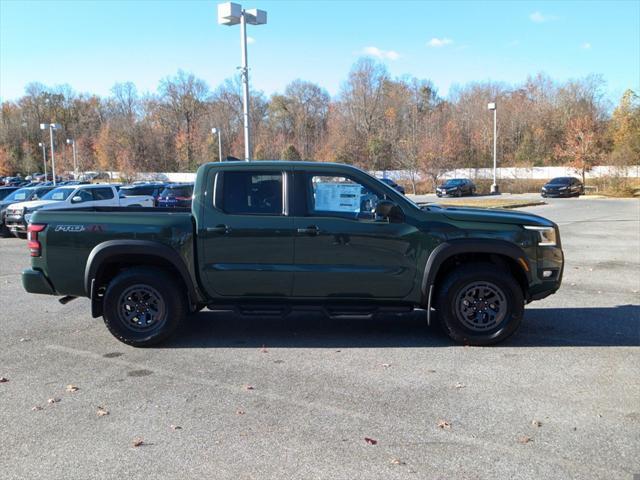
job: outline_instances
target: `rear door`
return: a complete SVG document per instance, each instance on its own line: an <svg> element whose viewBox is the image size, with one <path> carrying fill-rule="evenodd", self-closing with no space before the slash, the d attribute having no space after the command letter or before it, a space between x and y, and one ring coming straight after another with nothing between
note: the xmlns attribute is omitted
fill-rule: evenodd
<svg viewBox="0 0 640 480"><path fill-rule="evenodd" d="M198 224L198 244L201 257L199 261L201 273L208 294L213 297L279 298L291 296L293 275L293 220L288 211L286 197L287 173L281 169L258 168L250 170L243 168L220 171L212 169L207 180L203 211Z"/></svg>
<svg viewBox="0 0 640 480"><path fill-rule="evenodd" d="M306 298L320 297L361 299L374 298L402 298L412 290L416 273L417 251L412 241L417 231L415 227L406 223L393 223L375 218L374 212L377 203L386 196L374 183L348 175L301 171L295 173L295 207L294 226L296 230L295 251L294 296Z"/></svg>
<svg viewBox="0 0 640 480"><path fill-rule="evenodd" d="M114 188L109 186L107 187L99 187L93 188L89 190L93 197L93 206L100 207L117 205L117 201L115 199Z"/></svg>

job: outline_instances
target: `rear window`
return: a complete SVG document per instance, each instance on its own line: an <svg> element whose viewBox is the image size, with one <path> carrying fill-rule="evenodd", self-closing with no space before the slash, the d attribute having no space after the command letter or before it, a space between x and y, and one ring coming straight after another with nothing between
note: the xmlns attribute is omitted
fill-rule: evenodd
<svg viewBox="0 0 640 480"><path fill-rule="evenodd" d="M121 187L120 192L126 196L152 195L155 195L156 190L160 187L152 185L148 185L144 186L126 187Z"/></svg>
<svg viewBox="0 0 640 480"><path fill-rule="evenodd" d="M223 174L222 187L222 208L226 213L244 215L283 215L283 201L282 174L278 172L236 172L230 171Z"/></svg>
<svg viewBox="0 0 640 480"><path fill-rule="evenodd" d="M161 195L163 197L169 196L176 197L191 197L193 193L193 185L184 185L182 186L176 186L168 187L164 189Z"/></svg>

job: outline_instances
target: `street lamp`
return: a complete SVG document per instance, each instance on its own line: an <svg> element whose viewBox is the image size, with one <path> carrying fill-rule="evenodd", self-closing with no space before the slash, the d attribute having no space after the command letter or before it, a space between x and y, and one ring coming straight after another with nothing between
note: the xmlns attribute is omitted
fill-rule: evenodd
<svg viewBox="0 0 640 480"><path fill-rule="evenodd" d="M245 154L245 161L249 161L251 157L250 128L249 121L249 76L247 50L246 24L257 25L262 25L267 23L267 12L262 10L256 9L244 10L241 5L231 2L218 4L218 24L230 26L240 24L241 36L242 68L240 67L243 85L243 110L244 132Z"/></svg>
<svg viewBox="0 0 640 480"><path fill-rule="evenodd" d="M43 157L44 169L44 182L48 181L47 174L46 152L46 143L44 142L40 142L39 141L38 146L42 148Z"/></svg>
<svg viewBox="0 0 640 480"><path fill-rule="evenodd" d="M40 129L43 130L49 129L50 135L51 152L52 168L53 185L56 186L55 158L54 149L54 135L53 131L61 128L60 124L52 123L40 123Z"/></svg>
<svg viewBox="0 0 640 480"><path fill-rule="evenodd" d="M210 130L213 135L217 135L218 139L218 141L219 161L222 162L222 155L221 136L221 130L215 127Z"/></svg>
<svg viewBox="0 0 640 480"><path fill-rule="evenodd" d="M74 172L74 179L77 179L78 174L77 167L76 150L76 146L75 139L66 139L66 141L67 145L71 145L72 147L73 156Z"/></svg>
<svg viewBox="0 0 640 480"><path fill-rule="evenodd" d="M488 103L488 109L493 111L494 124L493 129L493 182L490 190L492 194L499 194L499 188L497 184L497 109L496 102Z"/></svg>

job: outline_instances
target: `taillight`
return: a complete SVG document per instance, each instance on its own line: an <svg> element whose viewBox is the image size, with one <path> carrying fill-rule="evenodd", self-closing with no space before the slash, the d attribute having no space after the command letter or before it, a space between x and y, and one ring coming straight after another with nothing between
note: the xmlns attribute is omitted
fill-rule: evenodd
<svg viewBox="0 0 640 480"><path fill-rule="evenodd" d="M47 226L44 224L29 224L28 227L27 240L28 238L28 247L30 251L30 257L37 257L41 256L41 245L38 239L38 233L43 231Z"/></svg>
<svg viewBox="0 0 640 480"><path fill-rule="evenodd" d="M187 201L191 200L191 197L177 196L176 195L175 199L179 201Z"/></svg>

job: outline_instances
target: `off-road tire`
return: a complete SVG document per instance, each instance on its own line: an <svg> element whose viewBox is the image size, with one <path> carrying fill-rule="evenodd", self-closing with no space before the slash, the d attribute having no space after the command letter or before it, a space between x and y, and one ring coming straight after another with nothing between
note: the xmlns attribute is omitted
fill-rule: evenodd
<svg viewBox="0 0 640 480"><path fill-rule="evenodd" d="M105 292L103 303L103 319L111 334L123 343L136 347L144 347L158 344L170 337L173 333L184 320L187 310L186 300L181 287L166 273L161 269L150 267L136 267L125 270L110 281ZM135 311L131 307L136 304L141 305L141 312L139 316L135 312L133 318L127 318ZM151 304L147 311L143 310L145 304Z"/></svg>
<svg viewBox="0 0 640 480"><path fill-rule="evenodd" d="M462 266L448 273L441 284L437 286L434 302L438 320L443 331L453 340L460 343L479 346L490 345L503 341L514 333L520 325L524 312L524 298L521 286L509 272L494 264L486 263L474 263ZM481 305L480 313L475 316L464 313L471 311L462 304L469 299L474 297L468 294L475 288L486 288L485 292L493 292L499 312L494 326L489 320L486 325L482 324L485 315L489 319L488 310L493 316L495 309L489 310L490 305ZM472 329L467 326L475 322ZM473 316L473 320L468 319Z"/></svg>

